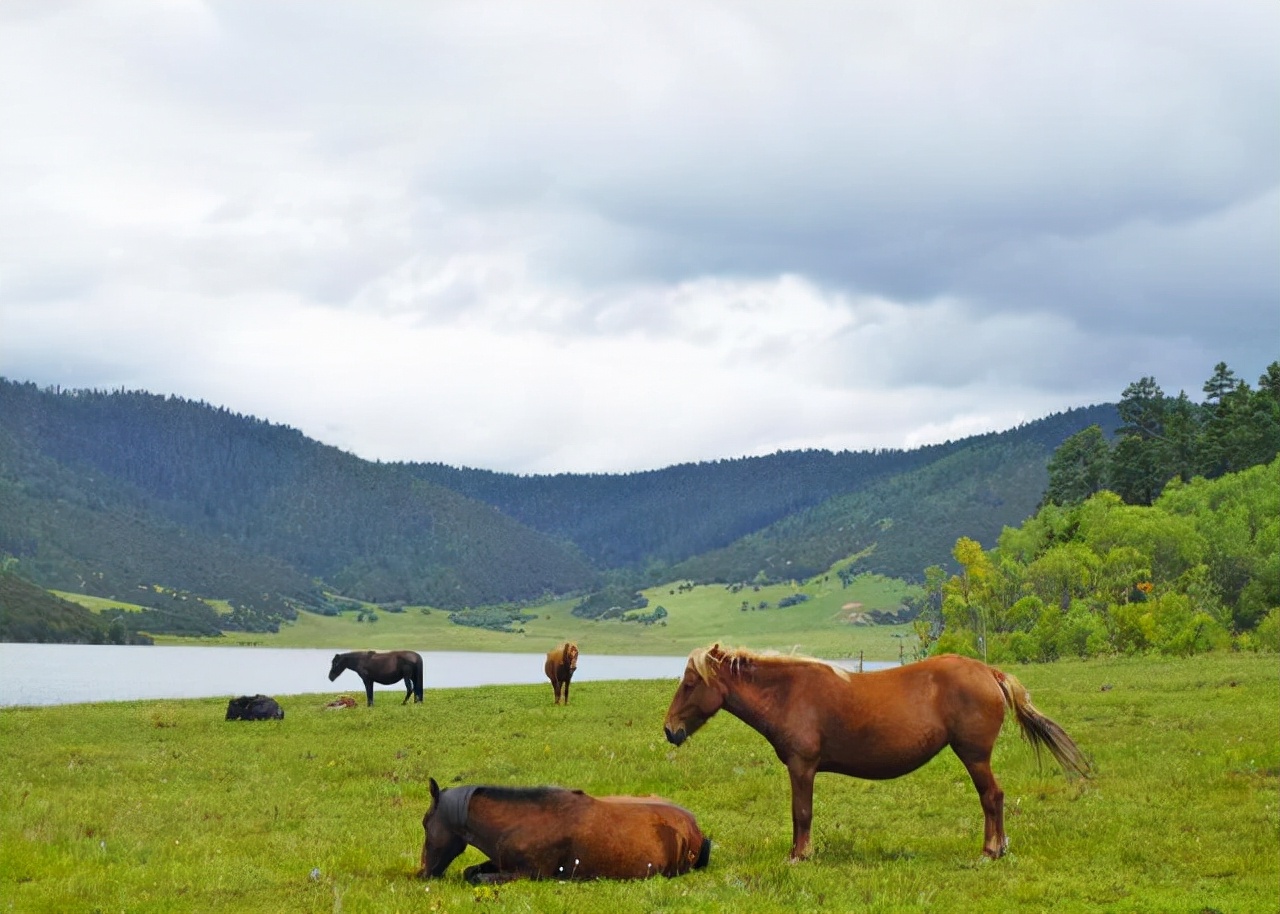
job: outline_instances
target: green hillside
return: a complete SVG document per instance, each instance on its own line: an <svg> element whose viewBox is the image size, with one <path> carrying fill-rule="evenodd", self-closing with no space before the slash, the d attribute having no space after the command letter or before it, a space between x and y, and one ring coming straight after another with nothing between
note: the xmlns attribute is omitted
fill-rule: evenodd
<svg viewBox="0 0 1280 914"><path fill-rule="evenodd" d="M1018 524L1033 512L1047 481L1045 445L1009 436L1001 440L977 444L918 469L873 483L860 492L833 498L816 507L802 511L726 547L678 564L672 571L678 577L717 581L773 580L811 576L849 556L845 573L870 572L917 581L930 564L953 565L949 552L960 534L994 540L1004 526Z"/></svg>
<svg viewBox="0 0 1280 914"><path fill-rule="evenodd" d="M330 611L317 580L354 597L377 601L419 601L447 607L533 597L582 589L594 581L595 570L571 547L525 527L488 506L385 465L371 463L309 440L296 431L197 403L141 393L59 392L0 380L0 551L16 557L20 571L44 586L124 599L161 589L232 601L249 628L264 629L292 616L296 608Z"/></svg>
<svg viewBox="0 0 1280 914"><path fill-rule="evenodd" d="M832 536L813 527L845 511L846 499L891 485L894 479L941 465L930 499L963 501L975 487L982 491L977 507L999 504L1014 522L1032 510L1037 457L1092 423L1115 424L1111 407L1076 410L1006 432L904 452L796 452L680 466L642 473L530 477L428 466L372 463L308 439L295 430L194 402L144 393L45 389L0 379L0 553L14 557L18 571L40 586L145 605L148 632L209 635L221 631L272 632L304 611L337 613L345 600L457 610L473 607L529 606L594 590L602 578L644 588L675 579L784 582L810 576L866 547L866 536ZM971 515L950 508L932 515L922 504L936 537L898 561L858 567L910 578L945 556ZM718 549L751 556L720 571ZM770 554L758 557L750 538L764 530ZM888 510L868 501L877 523Z"/></svg>
<svg viewBox="0 0 1280 914"><path fill-rule="evenodd" d="M113 625L74 602L57 597L9 571L0 571L0 641L16 642L67 643L149 643L150 639L132 636L123 626Z"/></svg>
<svg viewBox="0 0 1280 914"><path fill-rule="evenodd" d="M907 451L889 449L861 452L792 451L767 456L682 465L633 474L563 474L530 477L424 464L406 464L407 471L486 502L535 529L570 540L601 569L624 568L641 572L647 584L686 576L700 580L747 581L762 570L772 581L813 574L860 549L866 537L815 531L810 512L840 517L852 496L873 491L895 502L894 481L936 467L922 499L942 499L941 513L930 522L952 535L933 538L931 550L917 550L905 561L867 565L868 570L918 578L924 565L943 560L961 527L950 524L959 499L976 496L971 516L996 506L995 534L1003 523L1018 523L1033 511L1047 483L1043 464L1064 439L1094 424L1111 431L1120 422L1113 406L1097 406L1060 413L1004 432L981 435ZM732 554L764 552L748 560L723 562L718 549ZM894 504L889 507L896 515L912 509ZM929 554L924 564L913 564L916 555ZM754 541L762 535L769 545L757 548ZM956 514L957 524L970 519Z"/></svg>

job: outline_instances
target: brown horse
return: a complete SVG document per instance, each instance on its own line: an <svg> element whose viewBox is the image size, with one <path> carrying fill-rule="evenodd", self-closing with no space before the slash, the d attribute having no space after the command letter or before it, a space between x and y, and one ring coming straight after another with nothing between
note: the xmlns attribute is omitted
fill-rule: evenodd
<svg viewBox="0 0 1280 914"><path fill-rule="evenodd" d="M595 798L583 792L554 787L512 788L472 785L441 790L433 778L429 780L431 804L423 820L425 836L418 878L438 878L468 845L473 845L491 859L464 870L464 878L470 883L498 883L521 878L592 879L636 879L660 875L672 877L707 865L711 845L690 812L659 797L614 796Z"/></svg>
<svg viewBox="0 0 1280 914"><path fill-rule="evenodd" d="M949 745L964 764L978 792L985 818L984 854L994 858L1003 855L1008 843L1003 824L1003 793L990 768L991 753L1008 709L1039 756L1041 746L1047 747L1066 772L1087 776L1090 764L1064 731L1032 706L1027 690L1012 676L972 659L948 654L880 672L854 674L812 658L763 655L741 649L727 650L717 645L693 651L663 724L668 741L678 746L722 708L763 734L789 772L792 793L793 842L791 860L809 856L813 784L817 771L833 772L866 779L891 779L916 770Z"/></svg>
<svg viewBox="0 0 1280 914"><path fill-rule="evenodd" d="M560 704L562 686L565 705L569 703L569 687L572 676L576 670L579 653L577 646L571 642L566 642L547 653L544 669L547 676L550 680L554 691L556 705Z"/></svg>
<svg viewBox="0 0 1280 914"><path fill-rule="evenodd" d="M363 681L367 698L367 706L373 706L373 686L375 682L386 685L404 681L407 692L402 705L408 702L412 696L417 704L423 700L423 661L418 653L411 651L394 651L388 652L359 651L337 654L333 658L328 680L333 681L345 670L349 669L357 673Z"/></svg>

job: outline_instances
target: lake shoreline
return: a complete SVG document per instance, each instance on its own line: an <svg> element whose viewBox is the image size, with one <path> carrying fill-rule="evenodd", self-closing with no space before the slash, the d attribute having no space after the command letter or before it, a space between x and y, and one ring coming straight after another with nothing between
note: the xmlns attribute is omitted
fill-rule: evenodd
<svg viewBox="0 0 1280 914"><path fill-rule="evenodd" d="M363 693L363 682L353 673L344 673L331 683L327 676L334 648L223 647L218 650L186 645L69 645L2 642L0 646L0 708L157 699L205 698L260 694ZM542 652L423 651L425 689L547 683ZM574 683L611 680L680 679L687 656L583 654ZM403 696L403 685L375 686L375 694L388 693L385 702ZM872 670L897 664L866 662L863 669ZM828 662L856 670L857 660Z"/></svg>

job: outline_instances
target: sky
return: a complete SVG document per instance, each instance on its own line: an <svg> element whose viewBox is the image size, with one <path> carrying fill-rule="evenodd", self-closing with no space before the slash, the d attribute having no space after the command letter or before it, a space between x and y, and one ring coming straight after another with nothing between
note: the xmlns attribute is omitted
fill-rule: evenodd
<svg viewBox="0 0 1280 914"><path fill-rule="evenodd" d="M856 2L325 2L77 2L5 0L0 14L0 376L66 388L127 389L182 396L282 424L368 459L426 461L520 473L622 472L795 449L906 448L1015 426L1068 408L1118 400L1126 385L1145 376L1197 400L1219 361L1253 386L1280 347L1280 4L1265 2L902 0Z"/></svg>

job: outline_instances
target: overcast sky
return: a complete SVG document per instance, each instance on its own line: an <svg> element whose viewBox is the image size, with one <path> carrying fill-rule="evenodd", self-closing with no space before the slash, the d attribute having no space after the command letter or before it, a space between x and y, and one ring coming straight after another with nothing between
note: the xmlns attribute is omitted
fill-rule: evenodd
<svg viewBox="0 0 1280 914"><path fill-rule="evenodd" d="M1252 385L1280 350L1280 3L1265 2L736 2L196 2L192 0L104 3L7 0L0 5L0 376L47 385L139 389L197 399L270 420L370 459L433 461L514 472L621 471L799 448L908 447L1014 425L1071 407L1114 400L1143 375L1196 398L1219 360Z"/></svg>

